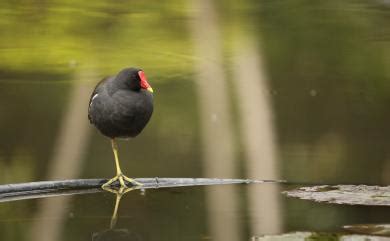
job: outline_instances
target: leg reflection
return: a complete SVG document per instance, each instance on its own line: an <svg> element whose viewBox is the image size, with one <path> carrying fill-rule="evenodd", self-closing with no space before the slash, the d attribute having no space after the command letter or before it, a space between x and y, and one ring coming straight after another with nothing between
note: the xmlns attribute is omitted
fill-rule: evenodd
<svg viewBox="0 0 390 241"><path fill-rule="evenodd" d="M117 222L118 214L118 210L120 202L124 194L125 194L130 191L137 189L138 188L131 188L123 187L123 186L118 189L120 190L111 189L111 190L106 190L111 192L112 192L116 194L116 198L114 210L112 215L110 225L110 229L114 229L115 226ZM105 191L106 189L104 187Z"/></svg>
<svg viewBox="0 0 390 241"><path fill-rule="evenodd" d="M94 241L101 241L126 240L130 240L134 241L141 240L141 237L136 233L125 228L115 229L117 223L118 217L118 212L121 200L124 195L129 192L135 190L140 189L138 186L129 188L130 187L124 187L122 186L118 189L113 189L108 187L102 188L105 190L115 194L116 196L114 210L111 218L110 225L109 229L94 233L93 232L92 239ZM144 192L141 188L141 194L143 195Z"/></svg>

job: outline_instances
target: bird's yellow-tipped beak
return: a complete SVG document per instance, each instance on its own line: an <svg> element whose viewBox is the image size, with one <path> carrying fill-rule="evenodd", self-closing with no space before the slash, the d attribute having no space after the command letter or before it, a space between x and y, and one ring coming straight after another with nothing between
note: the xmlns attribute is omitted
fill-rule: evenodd
<svg viewBox="0 0 390 241"><path fill-rule="evenodd" d="M153 91L152 87L148 87L147 90L152 93L153 93Z"/></svg>

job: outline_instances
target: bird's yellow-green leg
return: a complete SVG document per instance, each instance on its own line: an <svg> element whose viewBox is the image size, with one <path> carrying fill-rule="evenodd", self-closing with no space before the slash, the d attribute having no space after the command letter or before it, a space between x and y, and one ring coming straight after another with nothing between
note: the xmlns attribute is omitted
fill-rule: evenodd
<svg viewBox="0 0 390 241"><path fill-rule="evenodd" d="M121 187L127 187L126 183L124 182L126 181L130 183L134 186L142 186L143 184L132 179L124 175L121 170L118 155L118 148L116 144L115 139L111 139L112 147L114 155L115 160L116 168L117 175L113 178L109 180L109 181L102 185L102 188L106 190L110 185L116 181L119 181Z"/></svg>

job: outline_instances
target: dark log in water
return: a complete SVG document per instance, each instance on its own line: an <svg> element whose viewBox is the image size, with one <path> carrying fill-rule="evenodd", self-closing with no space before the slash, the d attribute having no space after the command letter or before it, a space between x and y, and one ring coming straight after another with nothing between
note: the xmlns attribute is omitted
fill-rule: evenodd
<svg viewBox="0 0 390 241"><path fill-rule="evenodd" d="M105 183L108 179L76 179L72 180L68 180L46 181L0 185L0 202L36 198L40 198L52 196L66 195L90 193L103 191L100 186ZM160 178L157 177L153 178L138 178L134 180L144 184L137 189L151 189L173 187L196 186L212 185L235 184L273 183L282 183L282 180L262 180L240 179L228 179L206 178Z"/></svg>

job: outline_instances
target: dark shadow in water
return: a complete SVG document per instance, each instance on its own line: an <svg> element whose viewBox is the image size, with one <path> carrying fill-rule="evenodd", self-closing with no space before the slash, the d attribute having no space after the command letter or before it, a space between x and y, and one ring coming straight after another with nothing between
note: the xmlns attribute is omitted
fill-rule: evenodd
<svg viewBox="0 0 390 241"><path fill-rule="evenodd" d="M93 233L92 236L92 240L95 241L141 241L142 239L139 235L126 229L109 229L99 232Z"/></svg>

